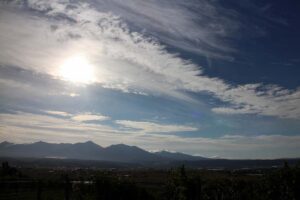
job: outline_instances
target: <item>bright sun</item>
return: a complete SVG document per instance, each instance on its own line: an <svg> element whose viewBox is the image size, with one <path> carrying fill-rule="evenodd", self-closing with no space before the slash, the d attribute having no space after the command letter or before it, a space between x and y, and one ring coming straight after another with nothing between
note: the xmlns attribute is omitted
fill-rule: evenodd
<svg viewBox="0 0 300 200"><path fill-rule="evenodd" d="M63 63L59 68L59 76L63 79L71 82L78 83L82 83L87 84L93 82L95 79L94 68L89 62L85 56L81 55L77 55L69 58L64 61Z"/></svg>

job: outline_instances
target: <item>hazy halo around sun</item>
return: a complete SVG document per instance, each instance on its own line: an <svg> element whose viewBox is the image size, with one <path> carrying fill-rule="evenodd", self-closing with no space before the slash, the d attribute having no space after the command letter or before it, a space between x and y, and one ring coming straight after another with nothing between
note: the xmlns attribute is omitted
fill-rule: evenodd
<svg viewBox="0 0 300 200"><path fill-rule="evenodd" d="M89 84L95 81L95 74L94 67L89 61L85 55L77 54L79 55L74 55L66 59L59 67L58 74L61 79L75 83Z"/></svg>

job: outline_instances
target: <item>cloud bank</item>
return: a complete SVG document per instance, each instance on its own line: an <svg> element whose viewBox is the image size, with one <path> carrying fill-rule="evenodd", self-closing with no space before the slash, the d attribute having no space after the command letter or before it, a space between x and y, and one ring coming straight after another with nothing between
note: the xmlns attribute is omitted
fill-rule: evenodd
<svg viewBox="0 0 300 200"><path fill-rule="evenodd" d="M192 126L176 125L165 125L151 122L141 121L137 121L121 120L117 120L116 123L121 125L127 128L134 129L136 129L142 132L147 133L160 133L179 132L196 131L199 129L197 128Z"/></svg>
<svg viewBox="0 0 300 200"><path fill-rule="evenodd" d="M226 158L269 158L292 157L299 157L299 152L300 136L265 135L255 136L227 135L215 138L200 137L192 138L187 138L174 135L170 135L155 133L159 127L163 132L176 131L180 124L176 127L172 125L146 122L115 121L117 123L132 128L137 128L138 130L134 131L126 129L120 129L116 127L98 124L80 122L69 118L63 118L48 115L19 112L14 114L0 113L0 141L9 141L19 143L40 141L42 139L49 142L72 142L72 143L92 140L103 146L107 146L111 144L122 143L139 146L148 150L160 150L165 149L193 154L201 151L201 155L209 157L216 156ZM185 131L191 131L196 130L196 128L181 126Z"/></svg>

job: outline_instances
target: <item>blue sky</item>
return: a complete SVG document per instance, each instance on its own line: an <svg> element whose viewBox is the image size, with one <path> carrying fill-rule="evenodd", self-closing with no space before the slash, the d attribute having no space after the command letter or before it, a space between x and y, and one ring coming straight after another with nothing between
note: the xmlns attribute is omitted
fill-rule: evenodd
<svg viewBox="0 0 300 200"><path fill-rule="evenodd" d="M224 1L194 0L184 1L150 0L146 1L130 0L101 0L79 1L56 0L52 1L36 0L1 2L0 7L0 139L18 143L33 142L41 140L51 142L79 142L91 140L103 146L120 143L135 145L151 151L163 150L177 151L210 157L239 158L266 158L299 157L300 143L300 38L300 3L295 0L283 1Z"/></svg>

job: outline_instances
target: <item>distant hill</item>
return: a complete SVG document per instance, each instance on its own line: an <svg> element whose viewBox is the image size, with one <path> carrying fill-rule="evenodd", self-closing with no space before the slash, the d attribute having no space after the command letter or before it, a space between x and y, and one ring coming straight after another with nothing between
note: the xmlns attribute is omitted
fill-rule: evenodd
<svg viewBox="0 0 300 200"><path fill-rule="evenodd" d="M161 156L161 157L170 159L176 161L190 161L203 160L207 160L208 158L198 156L194 156L178 152L173 152L175 153L171 152L165 151L159 151L161 152L157 152L154 154Z"/></svg>
<svg viewBox="0 0 300 200"><path fill-rule="evenodd" d="M73 159L84 160L108 161L113 162L140 163L151 162L164 163L174 161L193 161L207 159L202 157L197 157L181 153L173 153L164 151L153 153L147 151L135 146L130 146L123 144L112 145L108 147L104 148L98 145L91 141L89 141L82 143L74 143L76 144L64 143L56 144L52 143L48 143L40 141L35 143L27 144L16 144L5 142L0 143L0 156L5 157L39 158Z"/></svg>

